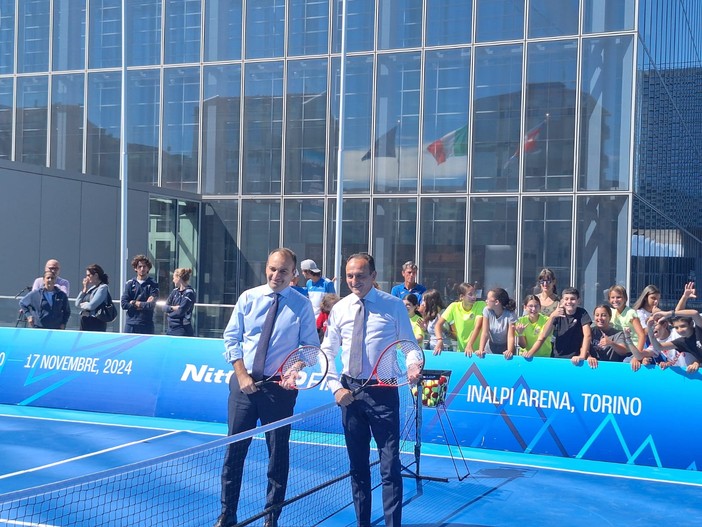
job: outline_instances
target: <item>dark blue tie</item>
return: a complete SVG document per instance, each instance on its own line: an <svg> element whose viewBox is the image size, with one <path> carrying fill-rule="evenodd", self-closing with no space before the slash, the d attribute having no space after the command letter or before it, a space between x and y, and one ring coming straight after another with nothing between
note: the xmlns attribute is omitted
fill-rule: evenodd
<svg viewBox="0 0 702 527"><path fill-rule="evenodd" d="M261 331L252 368L252 376L256 381L263 378L266 357L279 303L279 294L274 292L273 301L269 309Z"/></svg>

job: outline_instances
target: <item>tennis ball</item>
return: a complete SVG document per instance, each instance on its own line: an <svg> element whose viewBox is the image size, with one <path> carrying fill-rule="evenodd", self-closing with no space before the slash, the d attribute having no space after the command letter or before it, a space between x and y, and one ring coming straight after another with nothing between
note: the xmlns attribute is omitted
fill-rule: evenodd
<svg viewBox="0 0 702 527"><path fill-rule="evenodd" d="M442 375L439 379L439 384L444 385L447 383L447 379L446 377Z"/></svg>
<svg viewBox="0 0 702 527"><path fill-rule="evenodd" d="M427 402L427 406L432 407L436 405L435 401L432 399L431 399Z"/></svg>
<svg viewBox="0 0 702 527"><path fill-rule="evenodd" d="M425 387L423 390L424 395L429 395L431 391L429 387Z"/></svg>

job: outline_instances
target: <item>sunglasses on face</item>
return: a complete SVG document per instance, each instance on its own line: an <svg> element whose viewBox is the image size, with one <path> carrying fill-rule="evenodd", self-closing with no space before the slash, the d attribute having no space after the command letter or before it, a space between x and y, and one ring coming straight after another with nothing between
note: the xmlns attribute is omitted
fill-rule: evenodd
<svg viewBox="0 0 702 527"><path fill-rule="evenodd" d="M541 285L548 285L552 283L553 281L549 279L543 279L539 281Z"/></svg>

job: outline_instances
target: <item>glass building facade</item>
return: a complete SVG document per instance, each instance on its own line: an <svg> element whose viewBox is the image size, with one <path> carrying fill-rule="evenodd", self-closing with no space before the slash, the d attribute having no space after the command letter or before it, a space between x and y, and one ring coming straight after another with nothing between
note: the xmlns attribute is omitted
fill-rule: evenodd
<svg viewBox="0 0 702 527"><path fill-rule="evenodd" d="M343 214L341 255L367 250L376 257L379 284L386 290L400 280L400 266L409 259L418 261L421 282L453 300L456 282L477 282L480 290L500 285L518 300L531 291L541 267L553 268L561 287L575 285L589 310L603 300L603 291L615 283L627 285L633 297L648 283L658 284L671 302L700 267L702 220L696 206L700 201L701 134L702 2L693 0L346 0L346 18L341 0L125 0L125 34L123 39L121 0L0 0L0 159L119 179L121 141L125 141L128 181L152 186L150 250L163 291L173 268L193 266L200 302L233 304L242 290L262 282L266 254L281 244L320 264L328 277L341 274L334 268L338 167L342 167ZM344 23L346 31L343 121L340 115L341 40ZM126 128L120 126L121 104L125 104ZM341 127L345 144L337 145Z"/></svg>

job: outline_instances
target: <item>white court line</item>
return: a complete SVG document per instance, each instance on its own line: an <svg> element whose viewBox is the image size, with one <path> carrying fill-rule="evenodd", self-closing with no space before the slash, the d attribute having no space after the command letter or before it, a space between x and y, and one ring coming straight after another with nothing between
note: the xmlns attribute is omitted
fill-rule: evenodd
<svg viewBox="0 0 702 527"><path fill-rule="evenodd" d="M175 428L160 426L133 424L118 422L113 423L100 421L77 419L69 419L58 417L49 417L33 415L23 415L8 413L0 413L0 418L34 419L65 423L70 423L101 426L125 428L164 431L162 430L176 431ZM220 433L194 430L180 427L177 431L185 432L199 435L218 436L227 435ZM148 419L148 417L138 416L124 416L129 417ZM117 416L123 416L123 414L113 414ZM153 418L156 419L167 419L165 418Z"/></svg>
<svg viewBox="0 0 702 527"><path fill-rule="evenodd" d="M57 527L53 524L43 524L19 521L9 520L5 520L0 517L0 524L5 524L14 526L35 527Z"/></svg>
<svg viewBox="0 0 702 527"><path fill-rule="evenodd" d="M79 460L88 458L105 453L118 450L127 447L141 444L145 442L170 436L180 433L179 431L172 431L167 433L128 443L93 452L79 456L36 467L2 475L0 475L0 479L5 479L11 477L30 473L57 466Z"/></svg>

